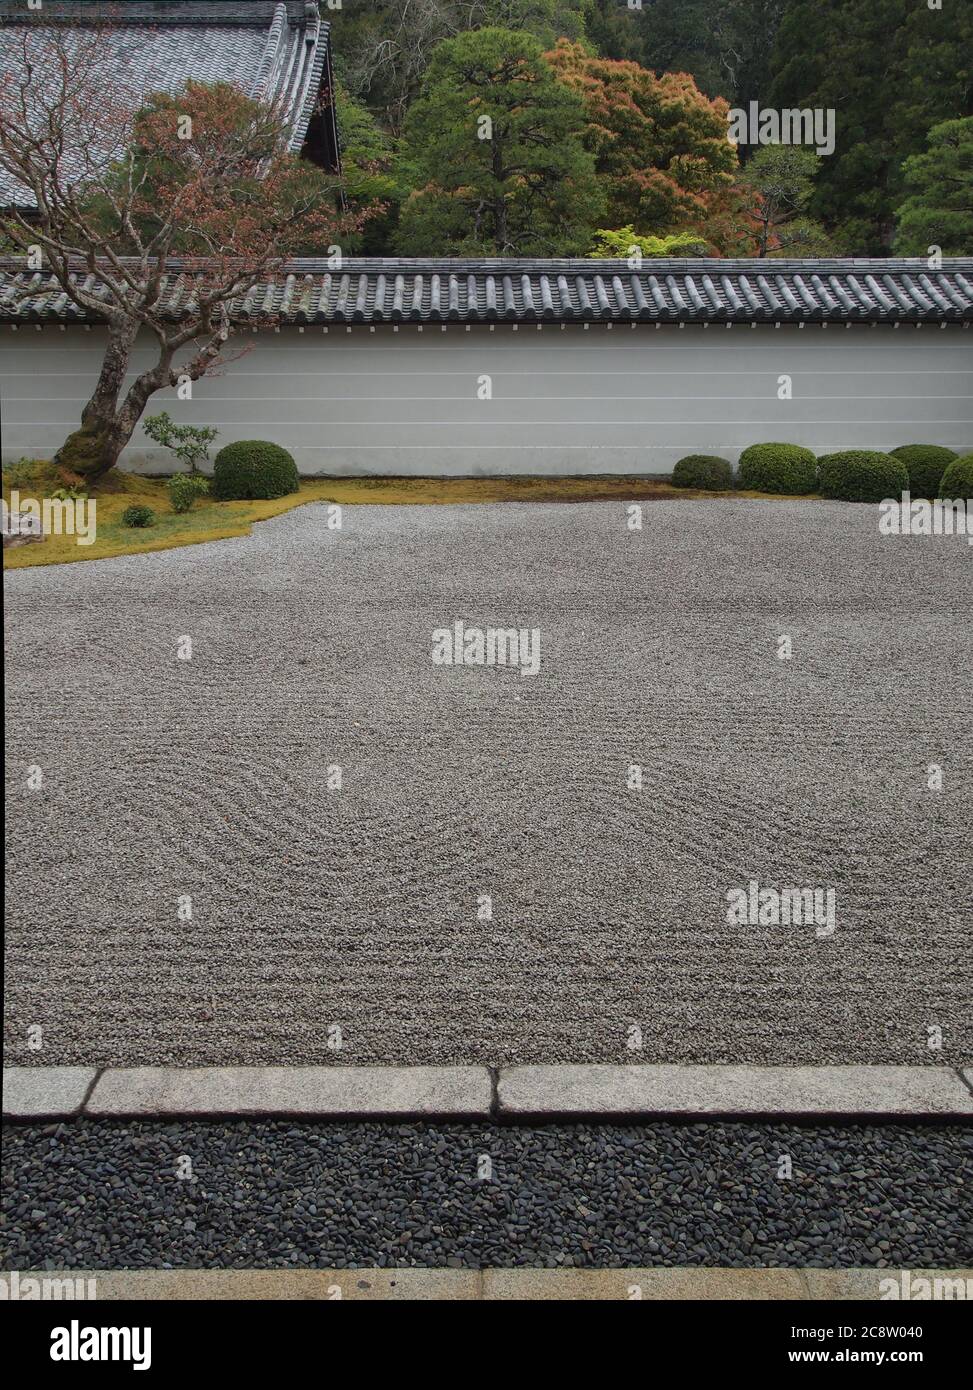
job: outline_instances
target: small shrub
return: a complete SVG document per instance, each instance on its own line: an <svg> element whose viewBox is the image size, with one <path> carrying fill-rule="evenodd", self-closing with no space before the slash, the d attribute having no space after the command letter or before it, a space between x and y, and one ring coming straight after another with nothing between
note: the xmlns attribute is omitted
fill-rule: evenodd
<svg viewBox="0 0 973 1390"><path fill-rule="evenodd" d="M755 444L744 450L739 460L739 484L742 488L786 494L801 494L815 491L817 484L817 463L813 452L801 446L785 443Z"/></svg>
<svg viewBox="0 0 973 1390"><path fill-rule="evenodd" d="M122 522L127 526L137 528L151 527L155 522L155 515L151 508L143 505L135 505L127 508L122 515Z"/></svg>
<svg viewBox="0 0 973 1390"><path fill-rule="evenodd" d="M263 441L239 441L226 446L216 455L212 485L212 494L220 500L271 499L280 497L298 490L299 482L296 464L289 452L277 445Z"/></svg>
<svg viewBox="0 0 973 1390"><path fill-rule="evenodd" d="M153 441L171 450L194 474L202 463L208 461L210 444L214 441L218 433L217 429L209 427L195 427L187 425L176 425L166 411L144 418L143 430Z"/></svg>
<svg viewBox="0 0 973 1390"><path fill-rule="evenodd" d="M717 490L727 490L733 486L733 471L732 464L722 457L696 454L683 457L676 463L672 475L672 484L677 487Z"/></svg>
<svg viewBox="0 0 973 1390"><path fill-rule="evenodd" d="M720 456L700 454L695 454L682 457L673 468L672 483L679 487L706 488L713 490L724 490L734 487L733 464L727 459Z"/></svg>
<svg viewBox="0 0 973 1390"><path fill-rule="evenodd" d="M205 476L200 473L180 473L172 476L168 481L167 488L173 511L177 513L187 513L197 497L206 494L209 490L209 483Z"/></svg>
<svg viewBox="0 0 973 1390"><path fill-rule="evenodd" d="M973 452L955 459L946 469L940 483L939 496L946 499L973 501Z"/></svg>
<svg viewBox="0 0 973 1390"><path fill-rule="evenodd" d="M891 451L891 456L902 460L908 469L910 493L923 499L936 497L943 473L951 461L957 457L955 451L941 446L916 444L899 447Z"/></svg>
<svg viewBox="0 0 973 1390"><path fill-rule="evenodd" d="M851 450L825 455L818 460L820 472L820 488L822 495L828 498L856 502L879 502L884 499L898 497L909 487L909 474L906 464L899 458L879 452L860 450Z"/></svg>
<svg viewBox="0 0 973 1390"><path fill-rule="evenodd" d="M8 489L21 491L34 485L38 468L37 462L25 457L4 467L2 471L3 486Z"/></svg>
<svg viewBox="0 0 973 1390"><path fill-rule="evenodd" d="M50 497L57 500L70 501L85 499L89 496L86 486L62 486L50 493Z"/></svg>

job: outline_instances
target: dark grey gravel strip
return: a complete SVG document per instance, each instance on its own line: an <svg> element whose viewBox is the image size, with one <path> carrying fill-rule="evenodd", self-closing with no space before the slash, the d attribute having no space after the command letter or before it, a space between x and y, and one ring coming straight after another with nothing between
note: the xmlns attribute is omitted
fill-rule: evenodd
<svg viewBox="0 0 973 1390"><path fill-rule="evenodd" d="M6 1130L2 1266L9 1269L320 1268L686 1267L961 1268L973 1263L967 1196L973 1176L973 1130L956 1125L811 1126L741 1123L541 1126L349 1124L250 1121L112 1122L83 1119L68 1124L11 1126Z"/></svg>

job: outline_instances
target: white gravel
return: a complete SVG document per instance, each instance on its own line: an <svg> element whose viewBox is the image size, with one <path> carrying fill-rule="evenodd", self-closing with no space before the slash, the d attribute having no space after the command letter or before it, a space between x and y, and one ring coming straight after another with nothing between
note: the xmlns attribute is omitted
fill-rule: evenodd
<svg viewBox="0 0 973 1390"><path fill-rule="evenodd" d="M618 503L345 508L340 532L327 529L325 508L308 506L257 527L252 539L8 574L8 1064L418 1063L604 1061L958 1064L972 1060L973 550L959 537L882 538L871 506L730 499L646 503L640 533ZM541 630L541 672L433 665L431 632L454 623ZM726 925L726 891L755 879L763 887L834 887L838 929ZM626 788L629 763L643 767L643 791ZM328 765L343 767L344 790L327 789ZM479 894L492 897L492 920L477 920ZM181 636L193 637L193 660L176 659ZM931 763L943 767L942 791L927 787ZM43 768L43 788L26 788L30 764ZM189 894L194 920L178 920L177 901ZM777 659L782 635L793 639L792 660ZM27 1046L31 1024L43 1028L41 1050Z"/></svg>

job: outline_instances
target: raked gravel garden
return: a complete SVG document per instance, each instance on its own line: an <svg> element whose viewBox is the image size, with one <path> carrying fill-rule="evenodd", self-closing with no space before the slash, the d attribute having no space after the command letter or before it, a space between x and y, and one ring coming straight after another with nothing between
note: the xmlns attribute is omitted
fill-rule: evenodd
<svg viewBox="0 0 973 1390"><path fill-rule="evenodd" d="M604 1061L969 1064L973 989L973 871L969 819L973 754L973 551L962 536L881 536L875 508L823 500L728 498L645 502L642 530L631 530L625 502L346 507L335 530L324 506L306 505L258 525L248 537L90 563L27 568L7 573L8 905L7 1064L333 1064ZM433 662L433 632L456 623L540 632L538 672ZM836 930L727 922L727 892L750 885L834 889Z"/></svg>

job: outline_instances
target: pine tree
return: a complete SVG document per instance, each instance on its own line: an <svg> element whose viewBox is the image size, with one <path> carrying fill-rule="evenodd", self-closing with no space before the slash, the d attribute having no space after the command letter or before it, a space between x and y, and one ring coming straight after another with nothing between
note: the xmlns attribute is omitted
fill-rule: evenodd
<svg viewBox="0 0 973 1390"><path fill-rule="evenodd" d="M944 255L973 256L973 117L940 123L929 132L927 152L909 157L904 163L903 172L908 197L898 210L898 227L895 243L896 254L926 256L937 246Z"/></svg>
<svg viewBox="0 0 973 1390"><path fill-rule="evenodd" d="M443 254L546 255L583 254L603 213L603 201L594 170L594 160L583 146L584 112L581 99L554 76L537 38L493 27L460 35L437 46L418 97L408 113L401 159L402 180L415 190L402 208L398 246L404 254Z"/></svg>

